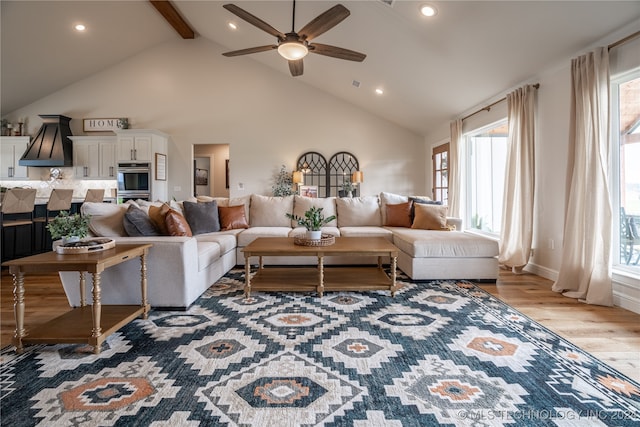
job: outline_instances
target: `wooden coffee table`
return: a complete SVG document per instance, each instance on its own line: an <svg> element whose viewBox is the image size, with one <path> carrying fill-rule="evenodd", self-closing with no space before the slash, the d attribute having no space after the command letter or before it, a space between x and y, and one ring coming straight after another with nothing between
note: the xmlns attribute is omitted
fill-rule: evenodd
<svg viewBox="0 0 640 427"><path fill-rule="evenodd" d="M334 244L326 246L303 246L294 244L294 238L276 237L260 237L242 249L245 257L245 297L249 297L252 290L273 291L316 291L322 298L324 291L390 290L392 296L396 296L396 268L398 249L384 237L336 237ZM378 256L378 266L366 266L324 268L324 256ZM263 256L317 256L317 266L311 267L288 266L278 267L263 267ZM251 279L251 270L250 257L259 256L259 266L255 276ZM388 276L382 268L382 259L385 255L391 258L391 272Z"/></svg>
<svg viewBox="0 0 640 427"><path fill-rule="evenodd" d="M9 267L9 272L13 275L14 293L14 309L16 328L13 343L16 347L16 352L22 353L24 344L53 343L86 343L94 347L94 353L98 354L102 344L109 335L141 315L146 318L150 308L147 299L147 278L146 257L151 244L117 244L114 248L98 252L60 255L54 251L5 262L1 265ZM27 332L24 327L25 298L24 273L48 273L61 271L78 271L81 300L82 305L46 323ZM140 256L141 270L140 281L141 305L101 305L101 272L108 268ZM91 306L87 306L85 300L85 272L92 273L93 285L92 291L93 299Z"/></svg>

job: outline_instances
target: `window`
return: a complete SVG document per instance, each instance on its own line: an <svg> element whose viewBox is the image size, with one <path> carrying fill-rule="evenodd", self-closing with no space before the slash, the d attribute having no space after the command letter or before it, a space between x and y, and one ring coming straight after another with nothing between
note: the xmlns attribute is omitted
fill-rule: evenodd
<svg viewBox="0 0 640 427"><path fill-rule="evenodd" d="M640 167L640 103L640 68L612 80L612 120L613 174L612 185L614 221L614 230L619 230L619 233L614 232L614 249L613 260L616 267L629 270L636 273L640 272Z"/></svg>
<svg viewBox="0 0 640 427"><path fill-rule="evenodd" d="M448 205L448 167L449 147L449 143L444 144L434 148L432 154L433 185L432 196L433 200L440 201L445 205Z"/></svg>
<svg viewBox="0 0 640 427"><path fill-rule="evenodd" d="M507 150L507 137L508 129L507 120L505 119L486 127L472 131L465 136L467 159L467 209L466 222L470 228L494 235L500 235L503 197Z"/></svg>

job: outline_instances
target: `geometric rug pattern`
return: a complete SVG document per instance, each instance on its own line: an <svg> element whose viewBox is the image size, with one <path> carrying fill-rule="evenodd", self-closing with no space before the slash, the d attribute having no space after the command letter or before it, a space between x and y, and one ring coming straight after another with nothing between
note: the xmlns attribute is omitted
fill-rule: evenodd
<svg viewBox="0 0 640 427"><path fill-rule="evenodd" d="M393 298L388 291L352 292L328 292L321 298L311 293L254 292L249 300L243 297L244 270L235 268L210 288L186 312L153 310L147 320L138 319L109 337L97 356L85 345L30 345L18 356L10 346L1 351L1 425L14 426L434 426L638 426L640 422L640 385L584 352L471 283L462 281L412 281L399 273L400 289Z"/></svg>

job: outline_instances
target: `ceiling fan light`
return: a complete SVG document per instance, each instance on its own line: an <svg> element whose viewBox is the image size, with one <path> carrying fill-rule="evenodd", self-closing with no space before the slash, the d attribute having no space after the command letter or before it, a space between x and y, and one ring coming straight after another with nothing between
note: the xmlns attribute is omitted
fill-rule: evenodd
<svg viewBox="0 0 640 427"><path fill-rule="evenodd" d="M297 42L287 42L281 43L278 47L278 53L283 57L288 60L298 60L304 58L308 53L308 48L304 44Z"/></svg>

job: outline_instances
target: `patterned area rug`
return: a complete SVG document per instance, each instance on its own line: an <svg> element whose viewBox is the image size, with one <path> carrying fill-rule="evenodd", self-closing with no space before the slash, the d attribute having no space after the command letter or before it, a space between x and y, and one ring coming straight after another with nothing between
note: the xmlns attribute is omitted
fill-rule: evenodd
<svg viewBox="0 0 640 427"><path fill-rule="evenodd" d="M451 281L414 282L401 275L402 288L393 299L388 292L328 293L322 298L302 293L254 293L250 299L242 298L243 272L235 269L210 288L187 312L153 311L148 320L137 320L109 338L98 356L85 346L63 345L31 346L19 357L6 347L1 353L2 425L13 426L359 426L499 426L506 425L561 426L609 425L637 426L640 421L640 386L470 283Z"/></svg>

